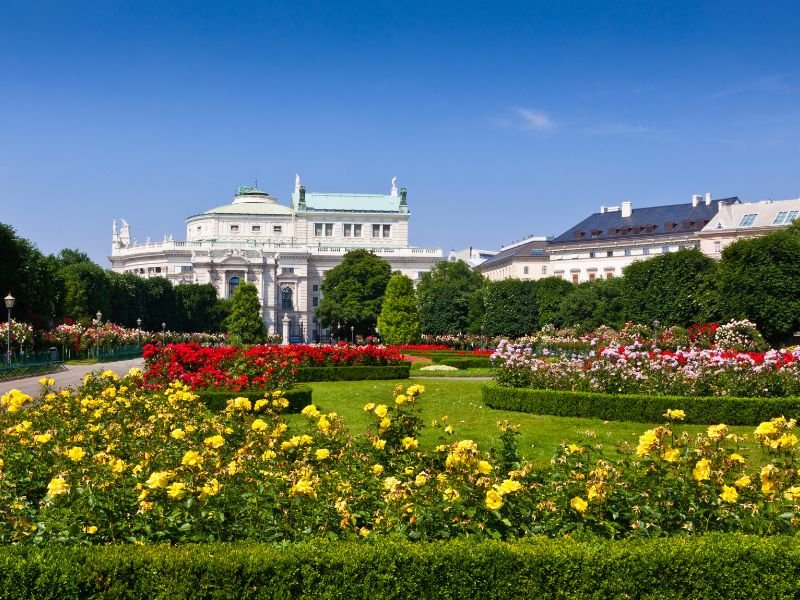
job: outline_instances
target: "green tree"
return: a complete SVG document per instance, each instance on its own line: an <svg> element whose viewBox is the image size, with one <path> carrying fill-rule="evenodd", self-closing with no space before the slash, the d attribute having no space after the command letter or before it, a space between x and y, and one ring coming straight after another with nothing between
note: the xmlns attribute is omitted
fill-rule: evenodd
<svg viewBox="0 0 800 600"><path fill-rule="evenodd" d="M358 335L371 335L374 331L385 291L391 276L391 268L388 263L365 249L356 249L345 254L341 263L326 273L321 289L323 295L315 314L323 327L338 327L340 331L349 331L351 326Z"/></svg>
<svg viewBox="0 0 800 600"><path fill-rule="evenodd" d="M487 282L483 289L485 315L484 316L484 333L488 336L504 336L512 338L516 338L531 334L537 329L536 282L530 280L507 279L503 280Z"/></svg>
<svg viewBox="0 0 800 600"><path fill-rule="evenodd" d="M145 280L132 273L119 273L108 271L110 290L110 307L111 311L109 317L114 323L127 327L136 327L137 320L146 316L147 292Z"/></svg>
<svg viewBox="0 0 800 600"><path fill-rule="evenodd" d="M603 325L614 327L620 327L623 323L622 279L618 278L607 280L598 280L594 282L585 282L573 287L563 298L559 307L558 321L562 327L576 327L580 330L588 331Z"/></svg>
<svg viewBox="0 0 800 600"><path fill-rule="evenodd" d="M800 230L797 221L791 228L756 238L737 241L724 248L719 266L717 284L719 309L724 320L747 318L756 324L759 330L772 345L791 341L791 334L800 328Z"/></svg>
<svg viewBox="0 0 800 600"><path fill-rule="evenodd" d="M412 280L403 274L395 273L391 278L386 288L381 311L377 323L381 338L386 344L409 344L414 343L419 339L420 329L416 295Z"/></svg>
<svg viewBox="0 0 800 600"><path fill-rule="evenodd" d="M476 301L476 296L484 286L484 277L474 271L463 261L445 261L437 263L431 271L423 274L417 287L421 328L422 333L437 335L461 333L480 329L483 308L481 303Z"/></svg>
<svg viewBox="0 0 800 600"><path fill-rule="evenodd" d="M82 261L68 264L59 271L64 282L65 293L64 298L64 315L73 319L87 322L94 318L98 311L102 312L105 320L111 318L110 285L110 280L106 271L91 261L87 262Z"/></svg>
<svg viewBox="0 0 800 600"><path fill-rule="evenodd" d="M685 249L678 252L664 254L645 260L635 262L624 268L622 290L624 301L624 311L626 320L647 324L657 320L664 326L677 325L686 326L698 321L705 310L702 291L707 287L707 280L716 274L716 263L696 249Z"/></svg>
<svg viewBox="0 0 800 600"><path fill-rule="evenodd" d="M161 331L163 322L167 329L174 330L179 326L174 286L164 277L150 277L145 280L146 299L145 303L146 313L143 319L144 323L143 327L151 331Z"/></svg>
<svg viewBox="0 0 800 600"><path fill-rule="evenodd" d="M542 328L546 325L553 325L560 328L567 325L560 320L560 306L562 301L567 295L573 291L574 285L563 279L555 277L547 277L537 281L536 290L536 302L538 309L538 328Z"/></svg>
<svg viewBox="0 0 800 600"><path fill-rule="evenodd" d="M224 325L227 331L230 343L237 345L255 344L263 342L266 336L266 330L265 325L259 313L261 305L256 285L243 283L238 286L232 298L230 315L225 320Z"/></svg>
<svg viewBox="0 0 800 600"><path fill-rule="evenodd" d="M178 316L178 328L183 331L192 332L205 331L210 332L219 330L221 323L218 319L215 309L218 298L213 284L208 284L182 284L175 287L175 293Z"/></svg>

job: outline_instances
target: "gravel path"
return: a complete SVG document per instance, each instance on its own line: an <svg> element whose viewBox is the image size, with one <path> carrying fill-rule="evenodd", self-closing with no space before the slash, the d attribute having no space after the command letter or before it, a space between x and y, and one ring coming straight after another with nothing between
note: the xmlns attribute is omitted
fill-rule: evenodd
<svg viewBox="0 0 800 600"><path fill-rule="evenodd" d="M88 365L66 365L66 371L45 375L55 380L54 388L57 389L68 386L74 386L80 384L85 374L94 371L112 370L121 376L125 374L133 367L142 367L144 363L143 359L138 358L129 360ZM0 396L14 388L34 397L38 396L41 389L39 381L43 375L32 377L0 382Z"/></svg>

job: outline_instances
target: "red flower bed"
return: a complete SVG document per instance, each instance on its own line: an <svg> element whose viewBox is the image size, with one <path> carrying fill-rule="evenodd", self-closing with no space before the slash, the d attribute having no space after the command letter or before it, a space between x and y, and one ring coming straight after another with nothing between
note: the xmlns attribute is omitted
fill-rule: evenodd
<svg viewBox="0 0 800 600"><path fill-rule="evenodd" d="M165 347L154 345L146 345L142 354L146 362L144 384L153 389L161 389L173 381L181 381L194 389L217 388L237 391L247 388L270 390L288 388L292 386L297 367L342 366L376 366L397 364L402 358L400 352L393 348L374 346L357 347L342 343L336 346L274 345L257 346L245 349L230 346L209 348L195 343L169 344Z"/></svg>

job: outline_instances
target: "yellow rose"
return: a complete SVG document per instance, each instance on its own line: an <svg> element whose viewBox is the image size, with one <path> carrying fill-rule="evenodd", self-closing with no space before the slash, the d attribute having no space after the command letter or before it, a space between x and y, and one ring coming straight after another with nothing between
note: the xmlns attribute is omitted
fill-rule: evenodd
<svg viewBox="0 0 800 600"><path fill-rule="evenodd" d="M738 493L735 487L731 486L723 485L723 490L719 497L723 501L729 503L735 503L738 499Z"/></svg>
<svg viewBox="0 0 800 600"><path fill-rule="evenodd" d="M56 496L69 493L70 487L63 478L59 477L55 477L49 482L47 495L51 497L56 497Z"/></svg>
<svg viewBox="0 0 800 600"><path fill-rule="evenodd" d="M312 418L316 418L320 416L320 412L314 404L312 404L305 407L301 412L301 414L307 417Z"/></svg>
<svg viewBox="0 0 800 600"><path fill-rule="evenodd" d="M182 482L175 482L168 486L167 493L170 498L174 500L179 500L183 498L186 494L186 484Z"/></svg>
<svg viewBox="0 0 800 600"><path fill-rule="evenodd" d="M403 438L401 443L405 449L412 449L418 447L418 442L415 438L407 436Z"/></svg>
<svg viewBox="0 0 800 600"><path fill-rule="evenodd" d="M170 434L170 435L173 439L180 440L184 439L186 434L185 433L182 429L174 429Z"/></svg>
<svg viewBox="0 0 800 600"><path fill-rule="evenodd" d="M206 438L204 441L205 444L213 448L217 449L223 446L225 442L224 438L220 435L216 435Z"/></svg>
<svg viewBox="0 0 800 600"><path fill-rule="evenodd" d="M49 433L43 433L45 434L38 435L34 437L34 441L37 443L41 444L45 444L48 442L52 439L52 435Z"/></svg>
<svg viewBox="0 0 800 600"><path fill-rule="evenodd" d="M321 449L316 450L315 455L317 460L323 460L327 459L330 455L330 451L329 450L324 448L319 448Z"/></svg>
<svg viewBox="0 0 800 600"><path fill-rule="evenodd" d="M711 468L710 461L706 459L702 459L697 462L695 467L692 472L693 478L697 481L702 481L710 479L711 472Z"/></svg>
<svg viewBox="0 0 800 600"><path fill-rule="evenodd" d="M251 429L258 432L268 430L269 426L266 422L261 419L255 419L251 425Z"/></svg>
<svg viewBox="0 0 800 600"><path fill-rule="evenodd" d="M497 510L502 507L503 503L502 495L495 490L491 489L486 494L485 503L486 507L492 510Z"/></svg>
<svg viewBox="0 0 800 600"><path fill-rule="evenodd" d="M77 446L73 446L70 450L67 451L66 455L74 462L80 462L85 455L85 451L81 447Z"/></svg>
<svg viewBox="0 0 800 600"><path fill-rule="evenodd" d="M375 406L374 413L375 415L380 418L384 418L386 416L388 409L386 405L382 404Z"/></svg>
<svg viewBox="0 0 800 600"><path fill-rule="evenodd" d="M425 485L428 481L427 475L423 474L418 474L416 477L414 482L417 487L421 487Z"/></svg>
<svg viewBox="0 0 800 600"><path fill-rule="evenodd" d="M201 466L203 458L198 452L189 450L185 453L182 459L182 465L187 466Z"/></svg>
<svg viewBox="0 0 800 600"><path fill-rule="evenodd" d="M679 449L675 448L669 448L664 453L664 459L668 462L673 462L677 461L680 457L681 453Z"/></svg>
<svg viewBox="0 0 800 600"><path fill-rule="evenodd" d="M482 474L486 475L492 473L492 465L488 461L484 460L480 460L477 464L477 470Z"/></svg>
<svg viewBox="0 0 800 600"><path fill-rule="evenodd" d="M161 472L153 472L145 483L150 489L154 489L167 487L169 480L173 474L168 471L163 471Z"/></svg>
<svg viewBox="0 0 800 600"><path fill-rule="evenodd" d="M378 464L374 464L376 465L373 465L372 470L375 475L379 475L383 473L384 469L383 465Z"/></svg>
<svg viewBox="0 0 800 600"><path fill-rule="evenodd" d="M377 439L373 441L373 445L376 449L383 450L386 444L386 440L382 439Z"/></svg>
<svg viewBox="0 0 800 600"><path fill-rule="evenodd" d="M515 480L511 479L506 479L499 485L498 490L503 495L510 493L518 491L522 488L522 484Z"/></svg>
<svg viewBox="0 0 800 600"><path fill-rule="evenodd" d="M95 534L98 530L97 526L92 525L90 526L85 526L83 530L85 534L91 535Z"/></svg>
<svg viewBox="0 0 800 600"><path fill-rule="evenodd" d="M685 411L678 409L668 409L664 415L667 418L673 420L683 420L685 417Z"/></svg>
<svg viewBox="0 0 800 600"><path fill-rule="evenodd" d="M582 515L585 514L588 509L588 502L579 497L574 497L570 503L571 507L577 512Z"/></svg>
<svg viewBox="0 0 800 600"><path fill-rule="evenodd" d="M749 486L751 483L751 479L749 476L745 475L735 481L734 485L738 488L740 489Z"/></svg>

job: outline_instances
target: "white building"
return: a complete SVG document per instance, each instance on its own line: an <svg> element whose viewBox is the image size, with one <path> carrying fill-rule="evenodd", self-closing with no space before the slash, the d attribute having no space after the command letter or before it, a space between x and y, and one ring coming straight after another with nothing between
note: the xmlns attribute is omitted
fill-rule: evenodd
<svg viewBox="0 0 800 600"><path fill-rule="evenodd" d="M475 267L477 271L492 281L502 280L511 278L524 280L545 278L552 275L549 265L550 258L548 247L552 238L532 236L505 246L496 254Z"/></svg>
<svg viewBox="0 0 800 600"><path fill-rule="evenodd" d="M777 201L769 200L751 203L728 204L720 207L719 211L703 229L699 234L701 251L712 258L719 259L723 248L738 239L757 237L788 226L800 215L800 198L794 199Z"/></svg>
<svg viewBox="0 0 800 600"><path fill-rule="evenodd" d="M454 262L461 260L468 264L471 267L476 267L497 254L499 252L495 250L488 250L471 247L457 251L452 249L448 254L447 261Z"/></svg>
<svg viewBox="0 0 800 600"><path fill-rule="evenodd" d="M330 335L315 319L314 310L321 298L321 286L325 273L340 263L345 253L356 248L368 249L389 263L393 271L400 271L415 281L444 257L440 248L413 248L408 241L410 215L405 188L398 190L394 177L390 194L353 194L307 193L297 176L290 206L281 205L276 198L255 187L239 187L232 202L189 217L186 221L186 241L173 241L171 235L158 243L132 241L128 223L124 219L119 232L114 221L111 260L113 271L134 273L142 277L164 276L173 283L212 283L220 297L230 298L238 285L244 282L256 284L262 304L262 316L270 334L283 333L285 316L288 320L289 336L292 341L313 341Z"/></svg>

